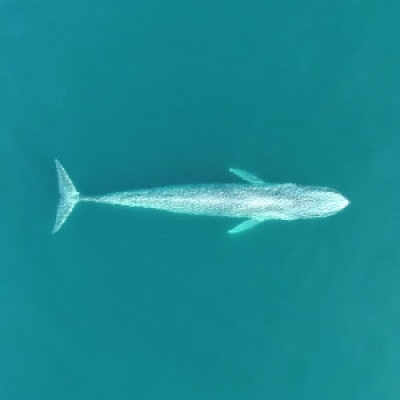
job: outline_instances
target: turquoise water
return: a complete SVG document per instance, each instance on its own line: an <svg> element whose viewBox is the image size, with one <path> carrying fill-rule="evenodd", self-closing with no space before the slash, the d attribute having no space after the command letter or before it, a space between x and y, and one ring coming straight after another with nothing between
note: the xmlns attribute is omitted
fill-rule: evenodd
<svg viewBox="0 0 400 400"><path fill-rule="evenodd" d="M0 6L0 172L1 196L0 227L0 399L17 399L398 399L400 394L400 246L399 214L400 98L400 9L398 1L149 1L67 1L1 1ZM227 170L231 166L246 169L270 181L328 186L337 189L352 201L347 210L327 219L292 222L269 222L235 238L226 234L236 221L88 204L79 204L59 234L51 235L58 197L54 162L59 157L80 191L90 195L159 185L237 181Z"/></svg>

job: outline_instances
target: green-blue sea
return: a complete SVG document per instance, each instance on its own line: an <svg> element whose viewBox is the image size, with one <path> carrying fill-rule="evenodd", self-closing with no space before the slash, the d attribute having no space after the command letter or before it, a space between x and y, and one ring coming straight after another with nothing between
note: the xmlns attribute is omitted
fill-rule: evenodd
<svg viewBox="0 0 400 400"><path fill-rule="evenodd" d="M392 400L400 398L400 5L398 0L192 0L39 0L0 0L0 400L50 399L293 400ZM228 167L242 168L270 182L284 182L331 187L349 197L350 207L329 218L295 221L269 221L239 235L227 235L237 220L186 215L89 203L79 204L57 235L51 234L59 198L54 158L60 159L80 193L91 195L177 184L239 182Z"/></svg>

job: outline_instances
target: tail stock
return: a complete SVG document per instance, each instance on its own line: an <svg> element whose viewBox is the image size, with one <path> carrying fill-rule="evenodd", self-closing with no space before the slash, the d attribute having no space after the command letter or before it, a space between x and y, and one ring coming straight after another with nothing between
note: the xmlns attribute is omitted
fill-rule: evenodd
<svg viewBox="0 0 400 400"><path fill-rule="evenodd" d="M56 233L61 227L64 223L72 211L75 206L80 200L80 196L75 187L64 168L58 160L55 160L56 169L57 173L60 198L57 210L56 218L52 233Z"/></svg>

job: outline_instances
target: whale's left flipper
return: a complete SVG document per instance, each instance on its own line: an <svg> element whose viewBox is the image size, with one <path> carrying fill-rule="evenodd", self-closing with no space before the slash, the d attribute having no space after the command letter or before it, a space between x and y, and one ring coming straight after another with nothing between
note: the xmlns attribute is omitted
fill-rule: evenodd
<svg viewBox="0 0 400 400"><path fill-rule="evenodd" d="M263 185L267 184L266 182L257 176L246 171L234 168L229 168L229 171L240 178L252 184L259 185Z"/></svg>
<svg viewBox="0 0 400 400"><path fill-rule="evenodd" d="M229 234L235 234L243 232L253 228L262 222L263 222L263 220L253 219L249 219L237 225L233 228L228 231Z"/></svg>
<svg viewBox="0 0 400 400"><path fill-rule="evenodd" d="M56 219L52 232L53 234L57 232L61 227L77 203L80 199L79 194L70 178L61 164L58 160L55 160L60 198L57 210Z"/></svg>

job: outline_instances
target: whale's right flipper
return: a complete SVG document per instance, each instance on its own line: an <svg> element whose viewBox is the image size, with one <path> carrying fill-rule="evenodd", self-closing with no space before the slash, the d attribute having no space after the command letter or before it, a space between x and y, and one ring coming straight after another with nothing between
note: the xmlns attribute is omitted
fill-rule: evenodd
<svg viewBox="0 0 400 400"><path fill-rule="evenodd" d="M57 232L61 227L79 200L79 192L77 192L73 183L69 177L67 173L59 161L55 160L60 198L57 210L56 219L52 232L53 234Z"/></svg>
<svg viewBox="0 0 400 400"><path fill-rule="evenodd" d="M243 232L249 230L263 222L263 220L255 219L249 219L237 225L233 228L228 231L229 234L235 234Z"/></svg>
<svg viewBox="0 0 400 400"><path fill-rule="evenodd" d="M265 181L253 174L246 172L246 171L234 168L229 168L229 171L240 178L252 184L259 185L263 185L267 184Z"/></svg>

